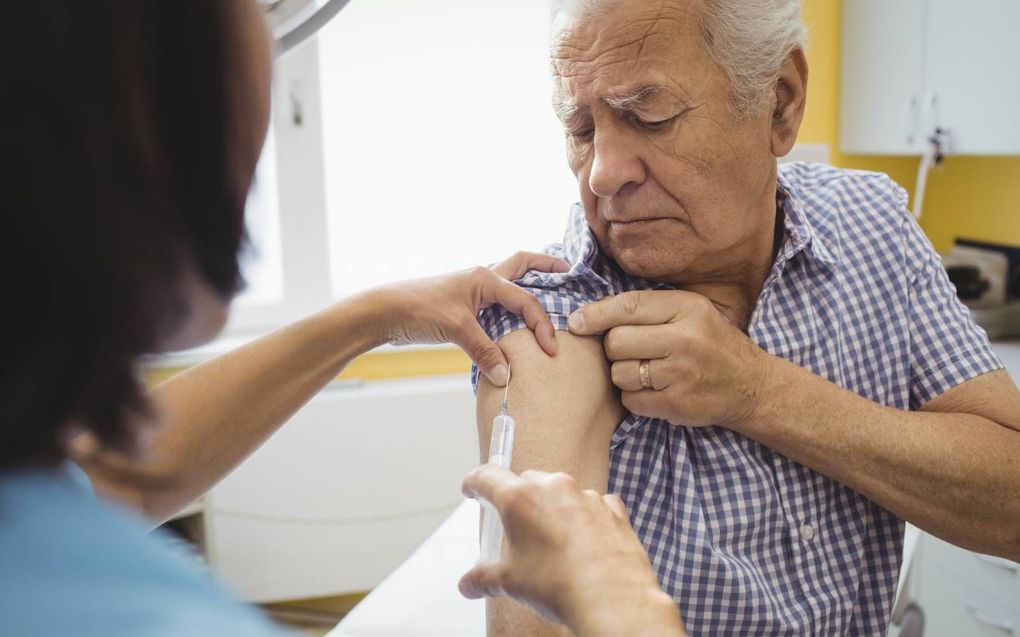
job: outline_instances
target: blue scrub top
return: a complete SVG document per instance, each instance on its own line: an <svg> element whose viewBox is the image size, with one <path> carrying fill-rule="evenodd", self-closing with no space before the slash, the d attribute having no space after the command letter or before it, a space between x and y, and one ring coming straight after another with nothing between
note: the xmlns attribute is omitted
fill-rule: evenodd
<svg viewBox="0 0 1020 637"><path fill-rule="evenodd" d="M128 511L98 500L85 474L75 465L56 471L22 471L0 474L0 635L7 637L225 637L283 637L290 634L273 625L258 609L238 602L211 580L195 563L173 547L172 540L160 531L149 532L142 520Z"/></svg>

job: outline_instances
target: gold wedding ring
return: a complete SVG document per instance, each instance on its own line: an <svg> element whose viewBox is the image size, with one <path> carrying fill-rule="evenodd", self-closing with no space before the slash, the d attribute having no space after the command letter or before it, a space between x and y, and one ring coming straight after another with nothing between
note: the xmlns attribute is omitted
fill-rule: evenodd
<svg viewBox="0 0 1020 637"><path fill-rule="evenodd" d="M641 360L639 367L639 376L640 384L643 389L650 389L653 387L650 374L650 360Z"/></svg>

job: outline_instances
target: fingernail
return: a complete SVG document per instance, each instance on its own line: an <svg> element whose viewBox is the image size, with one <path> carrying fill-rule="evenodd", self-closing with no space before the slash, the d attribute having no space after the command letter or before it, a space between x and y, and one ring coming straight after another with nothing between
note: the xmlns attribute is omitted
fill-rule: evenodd
<svg viewBox="0 0 1020 637"><path fill-rule="evenodd" d="M568 324L571 329L577 331L583 330L585 326L585 320L581 311L577 310L570 315L568 319Z"/></svg>
<svg viewBox="0 0 1020 637"><path fill-rule="evenodd" d="M499 386L505 386L508 380L508 375L509 373L508 366L504 364L499 364L490 370L490 380L495 384Z"/></svg>

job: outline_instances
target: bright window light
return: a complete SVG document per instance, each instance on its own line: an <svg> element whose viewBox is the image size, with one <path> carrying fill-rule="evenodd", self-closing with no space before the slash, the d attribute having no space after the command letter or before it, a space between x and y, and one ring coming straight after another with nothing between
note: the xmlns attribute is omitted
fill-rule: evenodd
<svg viewBox="0 0 1020 637"><path fill-rule="evenodd" d="M518 0L496 3L473 0L375 0L350 3L319 35L327 206L333 293L339 296L396 279L422 276L500 260L521 249L535 250L561 239L570 204L577 199L577 186L565 163L563 132L550 107L551 89L547 44L549 12L547 0Z"/></svg>
<svg viewBox="0 0 1020 637"><path fill-rule="evenodd" d="M277 185L274 136L271 126L256 171L256 176L246 204L246 222L250 240L248 248L242 255L242 271L248 287L234 301L235 308L265 307L282 303L284 298L279 209L279 199Z"/></svg>

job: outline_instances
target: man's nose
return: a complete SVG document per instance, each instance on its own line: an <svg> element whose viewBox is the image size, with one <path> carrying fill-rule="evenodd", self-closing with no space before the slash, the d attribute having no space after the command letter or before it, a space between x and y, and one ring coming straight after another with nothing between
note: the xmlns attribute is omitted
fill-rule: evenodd
<svg viewBox="0 0 1020 637"><path fill-rule="evenodd" d="M634 145L633 141L616 131L596 131L594 142L594 156L589 179L589 187L597 197L612 197L629 184L642 184L646 177L646 169Z"/></svg>

